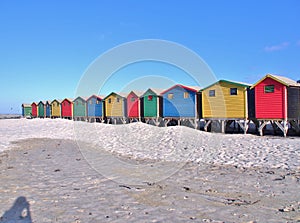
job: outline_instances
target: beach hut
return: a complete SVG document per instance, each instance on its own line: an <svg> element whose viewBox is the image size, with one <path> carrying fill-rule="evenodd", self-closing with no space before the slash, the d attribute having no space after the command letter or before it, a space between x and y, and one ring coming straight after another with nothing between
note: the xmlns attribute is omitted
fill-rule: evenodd
<svg viewBox="0 0 300 223"><path fill-rule="evenodd" d="M45 103L45 116L48 118L52 117L51 116L51 102L47 100Z"/></svg>
<svg viewBox="0 0 300 223"><path fill-rule="evenodd" d="M29 104L22 104L22 115L23 117L27 117L31 116L32 110L31 105Z"/></svg>
<svg viewBox="0 0 300 223"><path fill-rule="evenodd" d="M293 127L299 132L298 122L300 119L300 84L295 81L286 77L270 74L268 74L261 79L251 87L255 92L255 117L258 122L259 127L258 129L261 136L263 134L263 130L267 123L271 123L273 125L274 129L278 127L283 133L285 137L288 130L288 122Z"/></svg>
<svg viewBox="0 0 300 223"><path fill-rule="evenodd" d="M62 100L54 99L51 103L51 118L60 118L61 116L61 104Z"/></svg>
<svg viewBox="0 0 300 223"><path fill-rule="evenodd" d="M146 123L149 123L151 120L155 125L159 125L161 120L160 120L162 116L162 109L163 101L161 96L159 95L164 91L160 89L149 88L149 89L145 91L143 95L141 97L141 103L142 101L141 110L142 116L145 120Z"/></svg>
<svg viewBox="0 0 300 223"><path fill-rule="evenodd" d="M71 119L73 118L73 99L69 98L65 98L61 103L61 116L62 118Z"/></svg>
<svg viewBox="0 0 300 223"><path fill-rule="evenodd" d="M82 97L78 96L77 98L73 100L73 116L74 120L86 120L87 118L87 97Z"/></svg>
<svg viewBox="0 0 300 223"><path fill-rule="evenodd" d="M140 98L142 94L142 92L136 91L131 91L127 96L127 117L129 118L129 122L134 121L140 121L141 117L141 102Z"/></svg>
<svg viewBox="0 0 300 223"><path fill-rule="evenodd" d="M166 126L170 120L177 120L179 125L181 121L188 120L192 123L196 129L197 127L197 119L199 118L199 114L197 110L197 97L200 87L193 87L177 84L166 90L161 93L163 101L163 116Z"/></svg>
<svg viewBox="0 0 300 223"><path fill-rule="evenodd" d="M103 105L102 107L103 101L102 102L103 97L102 96L92 95L87 100L87 116L89 121L96 121L98 120L99 122L102 121L103 115Z"/></svg>
<svg viewBox="0 0 300 223"><path fill-rule="evenodd" d="M127 114L127 100L126 98L127 94L122 93L118 93L112 92L103 99L104 101L104 113L108 123L110 123L110 121L112 121L116 124L119 120L120 121L124 124L126 123L127 117L126 118Z"/></svg>
<svg viewBox="0 0 300 223"><path fill-rule="evenodd" d="M38 103L38 117L40 118L44 118L45 116L45 102L41 101Z"/></svg>
<svg viewBox="0 0 300 223"><path fill-rule="evenodd" d="M239 128L241 128L246 134L248 127L248 121L254 117L254 91L250 89L250 84L240 82L225 80L220 80L206 87L201 90L202 94L202 110L203 118L206 122L204 128L207 132L207 127L214 127L213 131L219 131L225 133L226 126L233 124L234 128L237 122Z"/></svg>
<svg viewBox="0 0 300 223"><path fill-rule="evenodd" d="M32 117L36 118L38 115L38 104L35 102L34 101L31 105L32 110L31 113Z"/></svg>

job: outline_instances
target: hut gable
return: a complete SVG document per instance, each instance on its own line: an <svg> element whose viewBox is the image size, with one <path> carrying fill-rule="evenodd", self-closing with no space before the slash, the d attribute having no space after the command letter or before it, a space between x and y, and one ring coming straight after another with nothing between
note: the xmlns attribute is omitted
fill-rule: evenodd
<svg viewBox="0 0 300 223"><path fill-rule="evenodd" d="M250 84L225 80L220 80L201 90L202 94L202 102L203 118L214 119L243 119L248 118L248 108L247 104L248 98L248 91Z"/></svg>
<svg viewBox="0 0 300 223"><path fill-rule="evenodd" d="M87 100L87 113L88 117L102 117L102 99L103 98L102 96L92 95Z"/></svg>
<svg viewBox="0 0 300 223"><path fill-rule="evenodd" d="M126 96L124 96L128 94L120 93L119 94L117 93L113 92L111 93L102 100L104 100L105 108L105 116L108 117L126 117Z"/></svg>
<svg viewBox="0 0 300 223"><path fill-rule="evenodd" d="M179 84L177 84L161 93L161 94L163 98L163 116L166 117L171 117L178 118L180 117L195 118L197 115L196 109L197 111L196 102L196 97L197 93L200 88L198 86L197 88L184 86Z"/></svg>

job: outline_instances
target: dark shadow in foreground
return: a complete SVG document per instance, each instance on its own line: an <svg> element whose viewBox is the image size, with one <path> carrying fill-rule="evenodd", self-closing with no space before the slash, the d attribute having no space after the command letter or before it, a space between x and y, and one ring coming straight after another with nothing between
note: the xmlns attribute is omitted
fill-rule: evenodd
<svg viewBox="0 0 300 223"><path fill-rule="evenodd" d="M31 215L30 212L29 203L26 199L25 197L21 196L22 197L18 197L13 205L9 210L4 213L2 217L0 217L0 223L13 223L11 222L18 223L32 223Z"/></svg>

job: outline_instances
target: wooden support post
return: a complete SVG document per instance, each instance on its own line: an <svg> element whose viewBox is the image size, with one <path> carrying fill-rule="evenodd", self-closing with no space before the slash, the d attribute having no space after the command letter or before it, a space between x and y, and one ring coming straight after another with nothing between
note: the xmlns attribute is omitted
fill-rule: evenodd
<svg viewBox="0 0 300 223"><path fill-rule="evenodd" d="M207 133L207 129L209 125L211 122L211 120L209 120L205 123L204 128L204 129Z"/></svg>
<svg viewBox="0 0 300 223"><path fill-rule="evenodd" d="M169 119L165 119L163 120L164 122L164 126L167 127L167 124L171 121Z"/></svg>
<svg viewBox="0 0 300 223"><path fill-rule="evenodd" d="M219 121L219 122L221 126L221 133L225 134L223 133L225 133L225 128L226 124L225 126L226 122L225 124L226 121L224 120L223 120Z"/></svg>
<svg viewBox="0 0 300 223"><path fill-rule="evenodd" d="M260 136L264 135L263 134L263 128L266 126L267 122L265 121L261 121L261 123L258 129Z"/></svg>
<svg viewBox="0 0 300 223"><path fill-rule="evenodd" d="M181 119L177 119L179 120L176 122L178 122L178 126L182 125L181 124Z"/></svg>
<svg viewBox="0 0 300 223"><path fill-rule="evenodd" d="M126 124L126 118L124 117L120 119L123 124Z"/></svg>
<svg viewBox="0 0 300 223"><path fill-rule="evenodd" d="M282 124L277 121L275 121L275 123L283 133L285 138L287 136L288 128L288 124L286 120L285 119L282 123Z"/></svg>
<svg viewBox="0 0 300 223"><path fill-rule="evenodd" d="M157 117L154 122L156 126L159 126L160 122L159 118Z"/></svg>
<svg viewBox="0 0 300 223"><path fill-rule="evenodd" d="M114 121L115 126L117 123L117 119L116 118L113 119Z"/></svg>

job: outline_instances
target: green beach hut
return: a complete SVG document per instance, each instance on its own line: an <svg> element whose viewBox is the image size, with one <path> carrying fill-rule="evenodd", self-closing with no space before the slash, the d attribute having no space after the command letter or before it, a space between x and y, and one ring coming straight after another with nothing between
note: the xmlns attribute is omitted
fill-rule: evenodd
<svg viewBox="0 0 300 223"><path fill-rule="evenodd" d="M73 100L73 116L74 120L78 120L76 121L82 120L86 120L87 118L87 97L81 97L79 96Z"/></svg>
<svg viewBox="0 0 300 223"><path fill-rule="evenodd" d="M149 88L141 97L142 106L140 107L142 108L141 113L146 123L150 122L151 121L158 125L160 121L159 120L162 116L162 98L160 95L160 93L164 90L159 89Z"/></svg>
<svg viewBox="0 0 300 223"><path fill-rule="evenodd" d="M22 104L22 116L25 117L31 117L31 115L32 109L30 104Z"/></svg>
<svg viewBox="0 0 300 223"><path fill-rule="evenodd" d="M40 118L44 118L45 116L45 102L41 101L38 103L38 117Z"/></svg>

